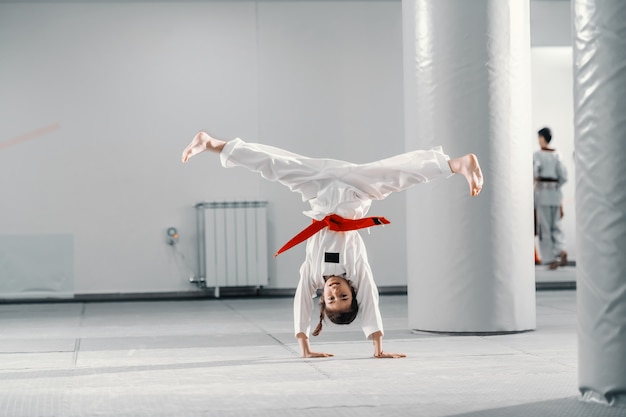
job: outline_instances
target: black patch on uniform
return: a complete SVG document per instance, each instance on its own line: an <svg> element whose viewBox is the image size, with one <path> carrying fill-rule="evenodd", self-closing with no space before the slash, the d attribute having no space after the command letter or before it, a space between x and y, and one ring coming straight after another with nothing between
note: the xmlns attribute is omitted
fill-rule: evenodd
<svg viewBox="0 0 626 417"><path fill-rule="evenodd" d="M331 252L325 252L325 260L323 260L327 263L339 263L339 253Z"/></svg>

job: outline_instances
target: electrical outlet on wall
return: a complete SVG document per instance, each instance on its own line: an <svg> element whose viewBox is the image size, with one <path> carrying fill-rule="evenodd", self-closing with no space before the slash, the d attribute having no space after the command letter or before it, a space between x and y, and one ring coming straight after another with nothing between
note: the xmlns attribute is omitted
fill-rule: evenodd
<svg viewBox="0 0 626 417"><path fill-rule="evenodd" d="M166 243L169 245L173 246L177 244L178 243L179 235L177 230L175 227L171 227L167 229L166 236Z"/></svg>

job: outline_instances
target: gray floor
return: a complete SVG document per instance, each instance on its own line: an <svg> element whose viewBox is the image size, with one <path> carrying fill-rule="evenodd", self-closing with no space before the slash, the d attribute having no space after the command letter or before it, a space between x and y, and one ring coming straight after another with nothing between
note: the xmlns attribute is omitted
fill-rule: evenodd
<svg viewBox="0 0 626 417"><path fill-rule="evenodd" d="M372 349L357 326L327 328L315 342L315 348L336 353L335 358L311 360L299 358L291 331L291 300L287 298L202 300L194 301L38 304L0 305L0 417L40 416L317 416L482 416L625 416L626 410L581 404L577 399L575 295L574 291L542 292L537 294L538 331L523 334L485 337L412 334L407 328L406 296L382 296L381 307L386 325L385 350L408 353L407 359L383 360L371 358Z"/></svg>
<svg viewBox="0 0 626 417"><path fill-rule="evenodd" d="M555 270L549 270L546 265L535 266L535 278L537 283L542 284L546 284L550 283L555 284L563 284L568 283L575 284L576 280L576 268L573 266L560 267Z"/></svg>

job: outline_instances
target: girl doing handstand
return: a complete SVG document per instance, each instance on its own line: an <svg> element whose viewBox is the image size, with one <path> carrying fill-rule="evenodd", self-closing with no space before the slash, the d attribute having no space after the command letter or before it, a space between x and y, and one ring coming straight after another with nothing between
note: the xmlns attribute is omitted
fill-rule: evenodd
<svg viewBox="0 0 626 417"><path fill-rule="evenodd" d="M357 229L389 223L384 217L366 217L372 201L384 199L393 192L402 191L415 184L459 174L463 175L469 184L471 196L479 195L484 181L476 155L470 154L451 160L439 147L426 151L414 151L366 164L357 164L331 159L310 158L267 145L250 143L237 139L228 142L213 138L204 132L199 132L183 152L182 159L186 163L189 158L203 151L211 151L219 154L223 167L243 167L271 181L276 181L301 194L303 200L310 203L311 210L303 213L314 220L312 224L284 246L277 254L307 239L305 260L300 269L300 279L294 299L294 331L303 357L329 357L330 353L312 351L309 343L310 325L314 298L318 289L324 290L320 301L320 321L313 333L314 337L320 333L325 317L337 324L350 324L360 313L364 335L373 342L375 358L404 358L405 354L382 352L383 326L378 304L378 294L363 241Z"/></svg>

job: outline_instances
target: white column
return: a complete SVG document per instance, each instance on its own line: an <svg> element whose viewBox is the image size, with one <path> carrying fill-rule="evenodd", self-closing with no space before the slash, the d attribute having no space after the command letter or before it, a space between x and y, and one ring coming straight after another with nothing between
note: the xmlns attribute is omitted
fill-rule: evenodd
<svg viewBox="0 0 626 417"><path fill-rule="evenodd" d="M529 7L529 0L403 0L405 108L405 132L407 149L429 148L440 144L451 157L473 152L478 156L485 175L485 187L478 198L469 198L469 188L461 177L410 189L407 196L409 319L410 328L427 331L483 333L527 331L535 328L535 290L533 256L532 142L537 138L531 125Z"/></svg>
<svg viewBox="0 0 626 417"><path fill-rule="evenodd" d="M579 388L585 400L626 407L626 152L626 3L622 0L574 0L575 41L574 46L574 92L575 114L577 262L577 283L579 334Z"/></svg>

